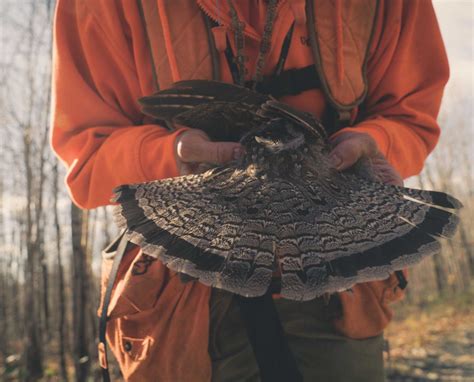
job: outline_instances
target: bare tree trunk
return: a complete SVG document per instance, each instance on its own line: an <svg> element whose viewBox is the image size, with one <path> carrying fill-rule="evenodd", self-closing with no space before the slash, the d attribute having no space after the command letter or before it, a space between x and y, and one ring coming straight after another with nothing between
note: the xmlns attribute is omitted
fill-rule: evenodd
<svg viewBox="0 0 474 382"><path fill-rule="evenodd" d="M8 355L9 327L8 306L11 302L7 292L10 290L9 285L9 273L10 271L7 267L6 272L3 272L3 262L0 258L0 263L2 272L0 274L0 341L0 350L5 360ZM3 216L3 179L0 172L0 245L5 244L5 240Z"/></svg>
<svg viewBox="0 0 474 382"><path fill-rule="evenodd" d="M444 269L443 265L442 256L439 252L439 254L435 254L433 257L434 269L436 277L435 282L436 282L436 286L438 293L438 295L442 295L445 291L447 283Z"/></svg>
<svg viewBox="0 0 474 382"><path fill-rule="evenodd" d="M13 317L17 318L13 323L17 337L20 338L24 336L24 329L22 325L23 319L22 320L23 315L22 308L20 301L18 303L14 304L12 309ZM15 258L16 266L17 271L15 275L15 280L20 280L23 267L22 262L22 257L24 245L24 241L22 239L22 235L21 231L16 233L18 237L16 240L12 238L13 242L18 242L18 251ZM12 289L11 295L16 297L20 296L20 287L18 282L15 282ZM13 254L11 262L13 264Z"/></svg>
<svg viewBox="0 0 474 382"><path fill-rule="evenodd" d="M43 361L39 327L36 315L37 310L35 300L35 276L34 264L31 260L31 256L28 256L28 260L26 266L26 281L27 285L25 303L25 312L29 312L29 314L25 314L25 335L26 335L24 343L25 349L25 363L26 371L25 380L28 381L38 380L43 374ZM29 254L33 254L33 248L28 249Z"/></svg>
<svg viewBox="0 0 474 382"><path fill-rule="evenodd" d="M463 221L461 221L459 225L460 239L463 248L465 249L466 253L467 260L471 277L474 276L474 243L470 243L469 240L468 231L467 233L466 227Z"/></svg>
<svg viewBox="0 0 474 382"><path fill-rule="evenodd" d="M0 275L0 351L2 355L3 361L7 358L9 354L9 338L10 340L9 331L9 320L10 320L8 307L12 302L8 296L7 291L9 290L8 273L3 273L3 271Z"/></svg>
<svg viewBox="0 0 474 382"><path fill-rule="evenodd" d="M9 334L9 328L8 305L11 303L7 295L8 285L8 274L2 272L0 275L0 338L0 350L2 354L4 361L8 355L8 350Z"/></svg>
<svg viewBox="0 0 474 382"><path fill-rule="evenodd" d="M104 240L106 245L111 242L112 239L111 236L109 229L109 225L114 223L112 223L110 222L109 215L106 207L102 207L103 217L103 222L102 220L103 226L102 234L104 238Z"/></svg>
<svg viewBox="0 0 474 382"><path fill-rule="evenodd" d="M65 330L65 319L66 307L65 302L64 281L61 246L61 229L59 220L58 199L58 183L59 179L57 162L53 168L53 187L54 209L54 221L56 236L56 250L57 262L58 284L59 317L58 323L59 343L59 360L62 379L64 382L68 382L68 377L66 359L66 347L67 349Z"/></svg>
<svg viewBox="0 0 474 382"><path fill-rule="evenodd" d="M88 214L88 222L87 229L89 233L87 244L87 266L88 274L91 275L89 282L90 287L89 290L89 296L88 300L89 304L88 310L89 328L90 338L91 340L89 344L89 351L93 359L98 359L97 347L96 345L98 341L98 330L97 325L98 323L96 306L99 299L97 293L98 287L96 286L92 268L93 256L97 227L97 221L99 217L98 210L96 210Z"/></svg>
<svg viewBox="0 0 474 382"><path fill-rule="evenodd" d="M474 190L474 172L472 160L470 154L472 155L472 139L462 139L459 146L461 155L460 162L463 166L464 171L462 175L469 195L472 197L472 190ZM473 231L468 229L472 226L472 219L465 219L467 220L462 220L459 226L460 236L461 243L466 252L467 260L470 272L471 280L474 275L474 242L471 235ZM464 122L460 124L463 128L463 132L462 137L466 136L465 132L470 130L472 126ZM470 202L466 207L467 209L471 208L471 217L472 215L472 206ZM471 129L471 137L474 136ZM464 216L468 216L467 212Z"/></svg>
<svg viewBox="0 0 474 382"><path fill-rule="evenodd" d="M86 381L89 372L90 364L90 356L88 348L87 322L88 292L88 283L87 264L85 240L84 225L85 216L82 211L73 204L71 204L71 225L73 253L72 260L73 283L72 287L73 297L73 321L74 347L73 351L76 382Z"/></svg>
<svg viewBox="0 0 474 382"><path fill-rule="evenodd" d="M49 308L49 279L47 263L43 240L44 231L39 234L42 236L41 243L39 247L42 283L41 287L38 291L40 295L42 303L42 314L44 323L43 328L43 336L46 343L48 343L50 339L50 328L49 323L50 319Z"/></svg>
<svg viewBox="0 0 474 382"><path fill-rule="evenodd" d="M8 308L9 300L7 296L8 285L6 275L0 273L0 286L1 290L0 299L0 351L1 351L3 360L5 360L9 354L8 353L8 349L9 335L8 337L9 329L9 325Z"/></svg>
<svg viewBox="0 0 474 382"><path fill-rule="evenodd" d="M39 379L43 374L43 366L42 351L37 313L37 301L35 297L35 288L37 284L35 266L37 261L38 249L36 246L37 240L33 237L34 231L33 207L34 201L33 191L32 154L32 142L31 138L32 132L30 126L24 126L23 141L24 146L23 148L26 183L27 200L26 209L26 243L27 259L25 267L25 288L26 292L25 303L25 311L30 313L25 315L25 339L24 343L25 349L25 380L29 381Z"/></svg>
<svg viewBox="0 0 474 382"><path fill-rule="evenodd" d="M446 277L445 272L443 268L443 263L442 254L440 253L432 257L433 261L435 276L435 285L439 295L443 294L445 289L446 283ZM419 185L421 189L426 189L426 182L424 177L421 173L418 178ZM424 168L428 173L430 175L429 171L427 167ZM429 181L431 180L429 177Z"/></svg>

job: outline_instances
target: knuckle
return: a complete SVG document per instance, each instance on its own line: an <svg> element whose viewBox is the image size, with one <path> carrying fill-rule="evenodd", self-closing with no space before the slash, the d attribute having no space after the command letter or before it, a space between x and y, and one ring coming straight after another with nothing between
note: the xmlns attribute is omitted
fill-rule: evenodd
<svg viewBox="0 0 474 382"><path fill-rule="evenodd" d="M225 151L222 145L218 144L216 144L215 155L215 159L216 163L223 163L225 160Z"/></svg>
<svg viewBox="0 0 474 382"><path fill-rule="evenodd" d="M363 140L365 148L366 153L370 155L376 155L378 151L377 143L375 141L369 134L365 133L363 135Z"/></svg>

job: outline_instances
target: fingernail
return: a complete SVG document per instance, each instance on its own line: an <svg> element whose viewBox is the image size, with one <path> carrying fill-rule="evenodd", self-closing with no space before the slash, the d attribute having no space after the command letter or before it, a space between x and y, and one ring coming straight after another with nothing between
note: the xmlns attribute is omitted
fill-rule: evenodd
<svg viewBox="0 0 474 382"><path fill-rule="evenodd" d="M329 158L330 162L332 166L333 167L337 169L342 163L343 162L341 158L336 154L331 154Z"/></svg>
<svg viewBox="0 0 474 382"><path fill-rule="evenodd" d="M236 160L240 158L241 158L243 152L242 148L238 147L237 147L233 149L233 159Z"/></svg>

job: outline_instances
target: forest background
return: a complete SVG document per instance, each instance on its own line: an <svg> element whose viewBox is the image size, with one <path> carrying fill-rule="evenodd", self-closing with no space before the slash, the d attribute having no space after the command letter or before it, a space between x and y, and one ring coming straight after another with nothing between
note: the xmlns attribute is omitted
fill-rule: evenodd
<svg viewBox="0 0 474 382"><path fill-rule="evenodd" d="M96 352L97 338L97 308L99 296L100 251L117 232L107 208L85 211L78 210L70 201L64 185L65 168L54 157L49 144L52 21L54 12L54 0L0 0L0 380L91 381L100 379ZM387 332L386 352L387 372L390 381L474 381L474 286L474 150L473 77L474 2L470 0L434 0L435 7L451 64L451 78L446 91L439 120L442 127L442 138L421 174L408 180L408 186L447 191L462 200L465 206L461 213L462 222L456 238L444 243L442 253L427 259L411 271L405 300L397 305L395 321Z"/></svg>

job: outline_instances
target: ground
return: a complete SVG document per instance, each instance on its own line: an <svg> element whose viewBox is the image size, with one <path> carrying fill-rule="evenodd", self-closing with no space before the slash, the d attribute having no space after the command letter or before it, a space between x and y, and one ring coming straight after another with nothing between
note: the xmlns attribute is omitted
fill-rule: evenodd
<svg viewBox="0 0 474 382"><path fill-rule="evenodd" d="M453 381L474 382L474 310L472 294L451 300L443 300L422 308L401 309L398 313L398 317L392 323L386 332L388 343L386 358L387 379L391 382L407 382L438 381L449 382Z"/></svg>
<svg viewBox="0 0 474 382"><path fill-rule="evenodd" d="M428 381L455 382L474 382L474 291L452 298L443 298L421 307L405 302L396 307L396 315L386 332L386 338L388 342L386 356L387 382L423 382ZM57 362L57 353L55 343L48 347L52 351L47 355L45 377L40 381L60 381ZM14 354L16 361L7 366L5 360L0 359L0 381L18 381L18 366L19 354ZM90 381L100 381L100 375L96 366L94 376L91 376ZM115 381L121 381L117 377L118 371L115 365L113 372Z"/></svg>

